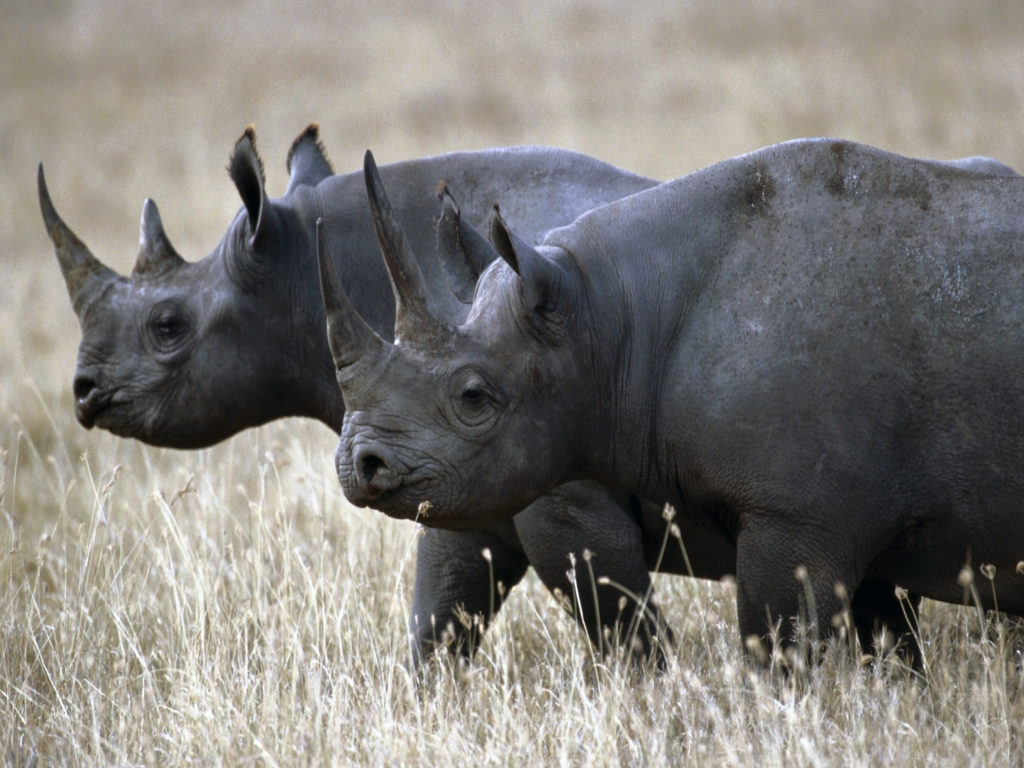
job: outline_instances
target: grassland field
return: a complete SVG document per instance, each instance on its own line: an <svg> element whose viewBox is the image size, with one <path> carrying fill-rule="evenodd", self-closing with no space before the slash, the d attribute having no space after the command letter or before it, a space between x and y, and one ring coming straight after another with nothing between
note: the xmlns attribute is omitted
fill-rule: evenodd
<svg viewBox="0 0 1024 768"><path fill-rule="evenodd" d="M127 273L135 257L142 200L153 197L177 250L193 261L211 251L240 205L224 167L235 139L253 122L273 196L286 188L285 155L293 137L315 120L337 171L356 170L367 147L383 162L448 151L511 144L546 144L577 150L663 180L774 142L805 136L839 136L913 156L944 159L984 153L1024 172L1024 4L1018 0L657 2L417 2L0 0L0 763L7 765L683 765L1024 765L1024 623L967 608L925 602L921 628L928 673L914 676L891 658L869 665L837 645L828 649L821 667L783 678L754 673L742 661L731 586L658 576L656 590L680 640L663 675L634 671L617 659L595 659L580 632L531 574L513 593L472 664L461 670L440 664L419 681L408 674L405 633L417 537L415 526L346 505L330 463L335 436L322 425L290 419L245 433L205 451L162 450L79 427L70 391L80 333L39 214L34 171L42 160L60 214L108 265Z"/></svg>

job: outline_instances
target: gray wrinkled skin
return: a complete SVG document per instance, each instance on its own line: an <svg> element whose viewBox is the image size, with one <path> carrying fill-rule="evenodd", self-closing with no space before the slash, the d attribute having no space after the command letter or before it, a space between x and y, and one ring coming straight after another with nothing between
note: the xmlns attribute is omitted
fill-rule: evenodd
<svg viewBox="0 0 1024 768"><path fill-rule="evenodd" d="M499 258L479 279L469 318L454 330L416 333L383 350L367 345L361 358L338 369L347 408L337 455L339 477L349 499L403 518L429 499L442 511L431 523L457 528L496 524L562 482L589 479L642 498L669 500L689 524L720 535L736 547L738 621L742 635L767 640L772 625L781 621L783 638L793 638L792 618L805 613L813 633L827 635L844 602L836 585L880 601L877 616L897 614L892 585L944 602L965 599L957 577L963 564L992 565L999 609L1024 615L1024 511L1024 180L1004 171L907 159L861 145L822 139L784 143L728 161L590 212L534 249L497 219L490 231ZM392 244L381 238L390 270L400 261ZM987 608L995 606L988 588L978 591Z"/></svg>
<svg viewBox="0 0 1024 768"><path fill-rule="evenodd" d="M337 431L345 411L327 341L316 264L315 223L321 217L346 291L373 329L389 339L396 306L374 233L361 174L333 175L312 125L296 142L289 155L290 183L284 197L270 200L263 187L263 172L250 131L239 141L228 168L244 203L219 245L205 259L188 264L172 249L152 200L144 205L139 257L131 277L120 277L102 265L59 219L40 175L40 201L83 332L74 384L76 412L82 424L163 446L199 449L245 429L285 416L315 417ZM491 592L491 583L502 582L506 595L532 563L546 586L572 596L568 554L592 550L596 575L606 575L636 594L646 594L665 528L659 507L588 483L564 487L528 508L511 523L498 523L491 530L460 533L429 529L420 537L411 631L416 655L429 651L446 634L468 654L474 642L456 616L458 608L487 617L502 606L503 594ZM549 229L569 223L588 209L650 187L656 183L570 151L528 147L452 154L383 167L384 178L409 194L398 199L411 244L429 256L435 247L436 185L442 180L457 198L467 220L482 224L500 199L504 214L537 243ZM729 545L712 540L693 564L696 575L715 579L734 571L735 554ZM593 641L600 637L589 576L580 564L579 618ZM618 618L619 589L601 585L597 607L606 625ZM679 547L669 548L660 569L685 574ZM423 265L431 281L448 293L442 270L433 256ZM640 642L649 651L653 623L640 627ZM463 317L468 308L451 298L444 310ZM480 554L485 547L492 553L490 565ZM621 617L628 624L633 608Z"/></svg>

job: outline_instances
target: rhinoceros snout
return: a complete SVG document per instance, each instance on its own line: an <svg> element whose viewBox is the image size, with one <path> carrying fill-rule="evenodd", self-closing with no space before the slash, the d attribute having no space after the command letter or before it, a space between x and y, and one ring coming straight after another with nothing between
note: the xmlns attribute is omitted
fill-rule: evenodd
<svg viewBox="0 0 1024 768"><path fill-rule="evenodd" d="M365 444L355 448L351 456L352 465L347 475L348 482L343 482L346 494L353 503L367 504L375 500L388 491L398 487L401 483L401 476L396 470L396 463L390 451L379 445Z"/></svg>
<svg viewBox="0 0 1024 768"><path fill-rule="evenodd" d="M97 384L96 380L89 375L77 374L73 383L73 391L75 398L75 411L77 419L85 428L90 429L94 426L98 414L109 405L109 397L105 396Z"/></svg>
<svg viewBox="0 0 1024 768"><path fill-rule="evenodd" d="M97 387L96 382L92 377L86 375L78 374L75 378L73 384L73 391L75 398L80 400L86 398L95 391Z"/></svg>

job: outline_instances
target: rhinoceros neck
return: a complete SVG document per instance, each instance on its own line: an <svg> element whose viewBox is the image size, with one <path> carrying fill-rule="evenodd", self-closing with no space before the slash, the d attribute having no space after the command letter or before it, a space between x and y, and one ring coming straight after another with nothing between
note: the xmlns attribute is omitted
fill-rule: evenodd
<svg viewBox="0 0 1024 768"><path fill-rule="evenodd" d="M567 230L553 234L547 241L571 252L583 277L589 304L588 321L593 364L605 386L597 396L598 408L589 422L586 443L593 448L581 464L579 476L606 484L615 489L663 501L677 497L679 464L670 435L674 433L665 405L679 394L672 390L681 348L691 330L693 311L703 301L729 243L733 223L726 211L737 191L706 170L592 211Z"/></svg>
<svg viewBox="0 0 1024 768"><path fill-rule="evenodd" d="M500 203L503 217L532 243L540 242L548 231L570 224L585 211L654 186L656 182L573 152L539 147L512 148L455 153L380 166L380 173L407 238L419 260L424 277L437 303L457 322L468 312L449 289L436 253L436 222L439 215L438 183L444 182L457 200L463 219L483 229L495 203ZM394 297L371 218L363 174L359 172L329 177L314 189L299 190L289 197L300 227L313 234L317 218L323 217L335 265L350 301L367 323L385 340L393 339ZM316 418L338 432L345 411L326 339L314 237L308 235L290 298L290 317L295 345L288 351L282 391L277 399L293 415Z"/></svg>

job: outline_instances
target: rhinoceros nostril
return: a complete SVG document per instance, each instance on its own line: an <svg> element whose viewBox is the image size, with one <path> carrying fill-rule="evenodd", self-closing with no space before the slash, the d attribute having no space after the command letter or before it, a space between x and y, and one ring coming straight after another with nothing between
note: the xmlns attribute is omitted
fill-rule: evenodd
<svg viewBox="0 0 1024 768"><path fill-rule="evenodd" d="M371 454L362 457L361 464L361 469L363 478L366 483L371 484L376 476L377 472L386 468L386 463L378 456Z"/></svg>
<svg viewBox="0 0 1024 768"><path fill-rule="evenodd" d="M87 376L78 376L74 379L73 386L73 392L76 399L82 400L86 398L95 390L96 386L95 380Z"/></svg>
<svg viewBox="0 0 1024 768"><path fill-rule="evenodd" d="M400 486L402 482L399 465L387 448L375 443L371 444L367 443L355 447L350 455L339 451L339 475L349 500L365 505L377 499L383 494Z"/></svg>

